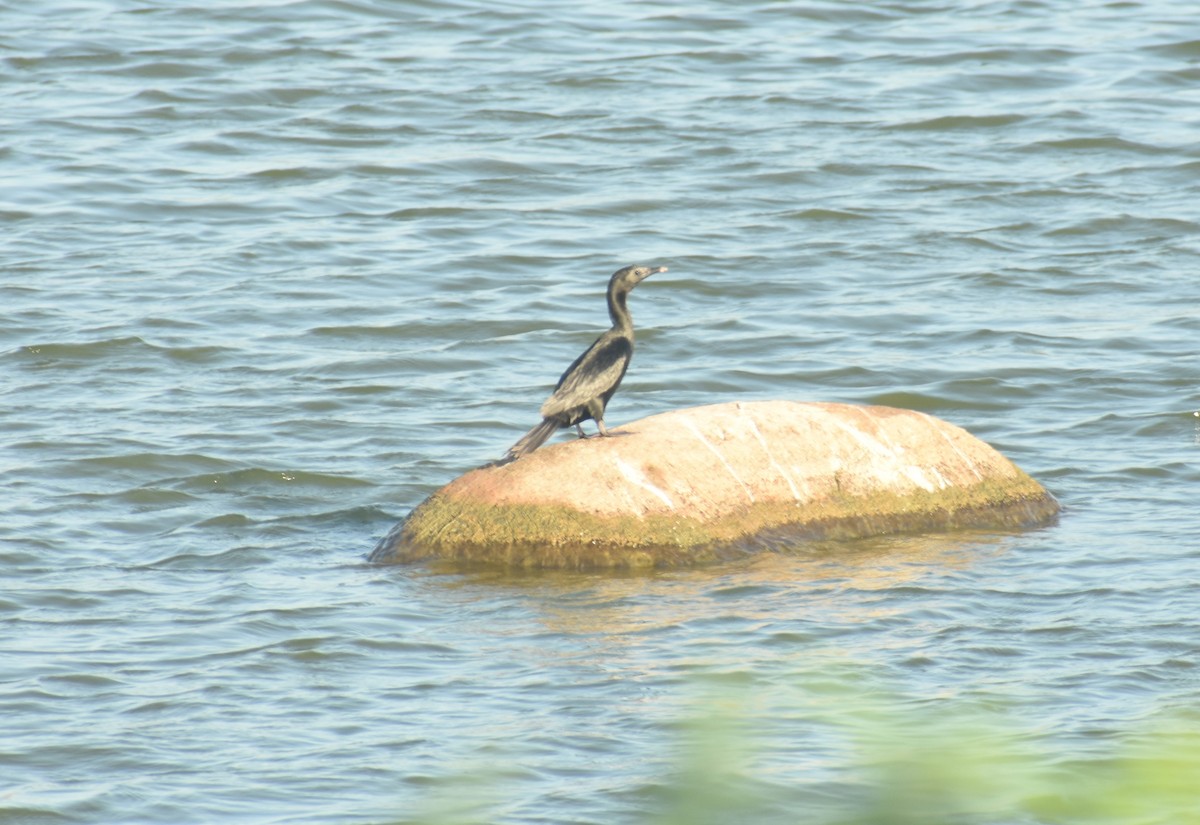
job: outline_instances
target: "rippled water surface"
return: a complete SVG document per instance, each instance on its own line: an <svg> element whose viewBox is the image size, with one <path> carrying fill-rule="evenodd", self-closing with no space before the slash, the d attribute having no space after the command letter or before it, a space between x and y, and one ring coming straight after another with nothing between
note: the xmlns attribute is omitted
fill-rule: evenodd
<svg viewBox="0 0 1200 825"><path fill-rule="evenodd" d="M802 795L782 821L851 792L856 771L811 698L852 689L889 698L899 711L959 701L1004 707L1020 737L1065 765L1200 697L1198 449L1200 440L1200 27L1193 3L1047 0L623 3L330 0L192 3L157 0L0 0L0 422L4 492L0 525L0 820L18 822L401 822L424 818L481 768L502 773L481 822L644 822L666 806L682 721L704 712L702 684L717 681L725 701L762 719L753 774ZM610 272L633 261L670 266L631 297L640 351L608 414L611 424L690 405L759 397L880 403L926 410L983 437L1048 486L1067 508L1058 525L1021 534L918 537L808 546L706 569L640 575L453 573L366 565L363 556L383 533L440 484L501 453L527 428L558 373L605 325L602 288Z"/></svg>

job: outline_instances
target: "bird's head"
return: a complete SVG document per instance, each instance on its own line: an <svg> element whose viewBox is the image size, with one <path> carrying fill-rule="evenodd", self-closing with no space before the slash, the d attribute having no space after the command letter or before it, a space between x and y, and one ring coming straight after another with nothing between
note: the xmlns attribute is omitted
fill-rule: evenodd
<svg viewBox="0 0 1200 825"><path fill-rule="evenodd" d="M612 276L611 282L614 286L619 283L629 290L646 278L654 274L668 271L667 266L653 266L632 265L619 270Z"/></svg>

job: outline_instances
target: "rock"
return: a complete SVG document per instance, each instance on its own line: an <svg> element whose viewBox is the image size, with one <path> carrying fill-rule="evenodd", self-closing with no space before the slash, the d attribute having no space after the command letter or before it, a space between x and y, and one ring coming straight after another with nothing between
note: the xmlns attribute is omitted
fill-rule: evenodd
<svg viewBox="0 0 1200 825"><path fill-rule="evenodd" d="M1059 511L1059 504L1044 488L988 445L958 427L919 412L878 406L769 401L729 403L679 410L645 418L611 431L614 437L570 441L546 447L510 464L472 470L431 495L377 545L369 559L378 563L437 559L527 567L588 568L690 565L757 548L822 538L852 538L890 533L971 528L1016 528L1046 523Z"/></svg>

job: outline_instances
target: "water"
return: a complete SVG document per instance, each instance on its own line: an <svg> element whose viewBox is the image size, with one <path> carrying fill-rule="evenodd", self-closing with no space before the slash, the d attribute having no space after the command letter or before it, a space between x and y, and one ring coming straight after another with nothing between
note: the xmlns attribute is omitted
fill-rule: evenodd
<svg viewBox="0 0 1200 825"><path fill-rule="evenodd" d="M1197 620L1200 280L1200 31L1191 2L813 2L569 4L359 0L189 4L148 0L0 2L0 366L3 496L0 610L0 820L18 822L398 822L426 816L478 771L501 770L481 822L643 822L665 806L684 720L705 713L705 683L762 721L755 774L826 803L854 787L854 759L827 728L838 707L809 712L812 697L864 690L905 711L957 702L1004 708L1018 738L1057 765L1086 759L1200 697ZM613 424L674 408L754 397L882 403L930 411L986 439L1049 487L1067 508L1057 526L1021 534L920 537L810 546L713 568L642 575L452 573L365 565L362 554L417 502L462 471L499 456L530 424L556 376L605 324L601 289L610 272L632 261L671 267L631 296L640 349L608 416Z"/></svg>

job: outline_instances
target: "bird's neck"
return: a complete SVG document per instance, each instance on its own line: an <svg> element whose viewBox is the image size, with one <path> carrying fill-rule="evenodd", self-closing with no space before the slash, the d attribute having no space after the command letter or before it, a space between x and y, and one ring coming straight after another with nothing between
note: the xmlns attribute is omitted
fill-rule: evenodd
<svg viewBox="0 0 1200 825"><path fill-rule="evenodd" d="M608 309L613 325L613 329L629 335L633 334L633 328L631 316L627 306L627 300L628 290L613 285L609 290L607 295Z"/></svg>

